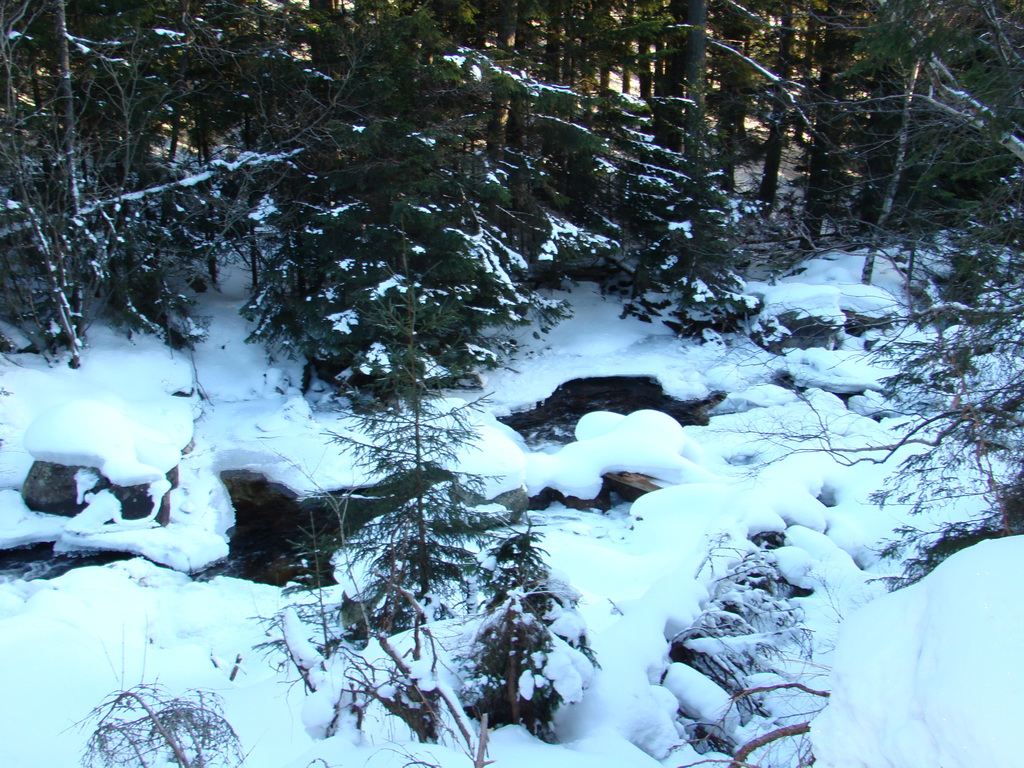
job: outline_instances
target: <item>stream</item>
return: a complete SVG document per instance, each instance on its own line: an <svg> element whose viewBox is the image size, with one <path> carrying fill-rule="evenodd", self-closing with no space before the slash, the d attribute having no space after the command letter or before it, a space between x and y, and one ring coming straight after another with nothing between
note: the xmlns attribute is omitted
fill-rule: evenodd
<svg viewBox="0 0 1024 768"><path fill-rule="evenodd" d="M223 575L281 587L303 571L304 552L309 552L312 530L322 537L335 538L344 531L340 517L345 517L344 532L356 529L367 517L357 503L344 501L350 492L342 489L327 497L300 499L289 489L249 470L225 471L221 476L235 506L236 524L230 532L229 556L191 575L200 581ZM521 434L531 447L572 442L575 425L583 414L600 409L625 414L642 409L654 409L668 414L684 425L707 424L707 410L722 400L717 394L699 401L682 401L666 395L657 380L651 377L613 376L571 380L558 387L552 395L532 408L499 419ZM76 567L102 565L134 556L111 552L82 552L54 553L51 543L26 548L0 551L0 583L18 579L54 578ZM345 515L338 514L341 507L347 510Z"/></svg>

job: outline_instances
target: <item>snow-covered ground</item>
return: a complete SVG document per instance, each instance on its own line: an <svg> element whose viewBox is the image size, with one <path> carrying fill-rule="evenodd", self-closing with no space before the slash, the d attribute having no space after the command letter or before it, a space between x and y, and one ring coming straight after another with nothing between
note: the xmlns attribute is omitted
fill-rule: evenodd
<svg viewBox="0 0 1024 768"><path fill-rule="evenodd" d="M761 552L750 537L773 535L779 547L765 551L768 564L802 595L784 602L800 621L731 640L766 656L751 684L835 688L832 703L813 732L815 750L828 766L1009 766L1011 721L988 721L985 713L1017 687L1008 677L1003 694L994 689L1002 662L1021 665L1011 648L1022 610L979 609L968 600L981 589L991 604L1015 598L1004 587L1018 579L1019 546L1007 542L951 563L916 588L887 596L879 579L899 566L878 561L877 547L904 519L897 508L879 509L867 500L896 465L849 464L835 451L890 443L893 435L877 391L883 370L864 352L864 338L839 336L839 346L770 354L747 340L685 341L654 325L620 317L621 305L586 284L560 294L574 306L574 317L539 338L524 328L517 360L485 376L480 450L465 457L465 468L487 476L491 495L525 485L532 493L549 486L579 497L595 496L602 472L624 470L650 473L664 488L604 513L572 511L558 504L530 515L553 567L582 594L580 610L600 666L580 701L562 708L557 721L559 745L545 744L514 726L490 734L488 758L500 766L607 768L684 765L725 756L688 745L685 724L703 722L735 745L812 716L824 700L790 687L765 696L756 715L742 717L726 691L694 668L669 658L674 643L721 602L738 561ZM277 588L229 578L195 582L186 574L225 556L234 513L218 473L249 468L302 493L362 484L366 479L329 435L353 429L343 409L301 392L301 365L244 342L249 329L237 313L245 286L229 284L198 299L211 324L208 338L193 352L173 352L155 340L94 328L81 368L51 367L35 356L10 355L0 366L0 549L53 540L59 550L114 549L148 557L74 570L56 579L0 582L0 764L5 768L49 768L78 765L89 732L78 725L110 692L153 682L175 695L192 688L216 691L246 753L246 768L424 764L460 768L473 762L455 739L431 746L416 745L398 722L383 716L321 741L306 731L313 718L294 668L254 647L276 636L265 618L278 614L290 600ZM707 427L682 427L661 413L591 414L580 421L576 441L558 450L533 452L493 418L535 404L571 378L612 375L653 375L671 395L688 400L727 392ZM171 522L123 521L102 492L77 519L56 518L27 510L18 493L34 457L99 467L110 477L159 488L181 453L179 486L171 494ZM899 274L878 264L874 286L859 285L863 255L832 254L776 285L751 284L773 318L804 309L824 320L897 314L903 287ZM761 765L797 766L802 747L791 739L752 756ZM944 677L971 642L989 654L956 676ZM999 630L1001 642L977 631L955 642L951 635L967 621ZM691 639L690 648L710 652L725 640ZM934 734L969 709L971 717L946 734ZM973 681L965 701L956 698L961 679ZM837 634L839 667L829 681Z"/></svg>

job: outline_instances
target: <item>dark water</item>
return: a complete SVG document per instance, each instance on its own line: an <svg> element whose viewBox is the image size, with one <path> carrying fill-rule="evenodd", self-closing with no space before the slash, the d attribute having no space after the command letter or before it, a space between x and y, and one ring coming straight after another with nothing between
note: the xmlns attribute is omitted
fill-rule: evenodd
<svg viewBox="0 0 1024 768"><path fill-rule="evenodd" d="M571 380L559 386L551 396L529 410L515 413L499 420L523 435L529 445L544 443L566 443L573 440L575 425L583 415L592 411L604 410L627 415L637 410L650 409L661 411L673 417L682 425L707 425L708 419L707 410L720 402L725 394L716 394L702 400L684 401L666 395L660 383L655 378L644 376L609 376Z"/></svg>
<svg viewBox="0 0 1024 768"><path fill-rule="evenodd" d="M276 502L268 499L262 503L239 501L235 503L236 525L230 532L229 556L193 575L198 579L204 580L223 575L282 587L307 570L305 565L314 545L314 536L329 542L336 541L341 531L341 526L329 503L312 500L300 501L283 497Z"/></svg>
<svg viewBox="0 0 1024 768"><path fill-rule="evenodd" d="M239 472L222 474L235 508L236 525L230 532L229 557L193 575L201 580L223 575L281 587L308 571L307 563L312 559L314 550L334 550L340 543L341 537L350 533L365 522L371 516L358 491L340 490L320 496L300 499L292 491L253 472Z"/></svg>
<svg viewBox="0 0 1024 768"><path fill-rule="evenodd" d="M0 583L21 579L25 580L55 578L75 568L89 566L101 565L133 558L132 554L113 552L88 552L54 553L52 544L44 543L29 547L9 550L0 550Z"/></svg>
<svg viewBox="0 0 1024 768"><path fill-rule="evenodd" d="M328 499L299 500L285 495L275 497L272 493L265 493L257 498L241 498L235 502L237 524L231 532L228 557L192 574L198 580L207 580L220 575L283 587L306 570L304 564L313 546L313 533L327 541L336 541L343 530L348 530L356 516L354 506ZM46 579L55 578L75 568L105 564L133 558L133 554L113 552L86 552L54 553L52 544L46 543L30 547L0 551L0 583L17 580ZM344 508L349 521L343 528L340 512Z"/></svg>

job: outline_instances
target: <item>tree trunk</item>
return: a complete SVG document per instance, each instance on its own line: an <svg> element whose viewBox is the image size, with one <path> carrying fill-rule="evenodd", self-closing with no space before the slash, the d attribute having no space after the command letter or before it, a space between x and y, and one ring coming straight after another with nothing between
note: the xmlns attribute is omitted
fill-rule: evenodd
<svg viewBox="0 0 1024 768"><path fill-rule="evenodd" d="M638 45L638 55L641 60L639 64L637 72L638 84L638 95L642 99L649 102L653 97L653 87L654 79L651 70L650 62L648 59L651 53L651 45L646 43L642 43Z"/></svg>
<svg viewBox="0 0 1024 768"><path fill-rule="evenodd" d="M814 242L822 233L826 218L837 202L835 196L839 189L842 169L840 154L842 143L840 134L841 130L842 111L839 105L842 89L836 77L847 67L852 51L853 39L847 28L849 22L837 13L830 2L825 14L824 29L815 46L815 57L820 63L820 72L814 92L817 102L811 147L809 152L804 217L806 247L813 247Z"/></svg>
<svg viewBox="0 0 1024 768"><path fill-rule="evenodd" d="M336 66L338 51L334 40L331 36L334 26L331 22L338 10L338 0L309 0L309 8L319 17L310 45L312 62L315 67L326 74L332 74Z"/></svg>
<svg viewBox="0 0 1024 768"><path fill-rule="evenodd" d="M699 167L702 161L706 142L704 120L704 76L707 54L707 0L689 0L686 4L686 20L688 27L684 52L683 80L685 87L685 95L688 100L684 130L684 151L689 161Z"/></svg>
<svg viewBox="0 0 1024 768"><path fill-rule="evenodd" d="M498 33L498 47L505 51L510 52L515 49L517 41L517 34L519 19L519 0L501 0L499 12Z"/></svg>
<svg viewBox="0 0 1024 768"><path fill-rule="evenodd" d="M69 51L65 0L53 0L59 76L58 92L63 119L61 143L61 160L67 208L63 216L56 217L60 230L47 235L37 226L39 241L44 258L56 315L71 354L70 367L79 368L82 345L79 328L82 321L81 292L72 285L68 275L69 245L62 223L73 221L81 209L81 195L77 157L76 119Z"/></svg>
<svg viewBox="0 0 1024 768"><path fill-rule="evenodd" d="M77 156L76 120L69 52L65 0L53 0L55 16L59 77L59 96L63 118L62 135L62 150L63 176L66 183L71 217L76 216L81 208L79 176Z"/></svg>
<svg viewBox="0 0 1024 768"><path fill-rule="evenodd" d="M670 0L669 11L675 27L685 29L684 33L669 44L674 49L661 59L661 71L656 80L655 95L662 98L654 103L654 127L655 141L661 146L674 151L682 151L691 162L699 163L705 146L703 81L707 46L706 34L707 12L707 0Z"/></svg>
<svg viewBox="0 0 1024 768"><path fill-rule="evenodd" d="M914 62L907 79L900 119L895 157L893 158L886 188L881 201L880 209L875 226L876 236L883 236L894 207L896 198L907 164L912 101L920 72L921 64L919 60ZM866 256L861 278L862 284L871 285L876 259L874 248Z"/></svg>
<svg viewBox="0 0 1024 768"><path fill-rule="evenodd" d="M772 207L776 201L781 164L786 146L786 136L789 124L788 108L780 95L776 100L769 121L769 134L764 145L765 157L761 180L758 191L758 199ZM793 45L795 33L791 6L787 3L783 7L780 19L779 45L776 66L776 74L784 81L789 80L792 75L793 61Z"/></svg>

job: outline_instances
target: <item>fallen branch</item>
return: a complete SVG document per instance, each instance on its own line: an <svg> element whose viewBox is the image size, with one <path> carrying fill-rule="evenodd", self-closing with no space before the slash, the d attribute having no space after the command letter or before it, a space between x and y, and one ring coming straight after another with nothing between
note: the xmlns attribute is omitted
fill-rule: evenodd
<svg viewBox="0 0 1024 768"><path fill-rule="evenodd" d="M736 752L729 768L747 768L750 764L746 761L752 753L760 748L783 738L805 734L810 731L810 722L804 722L780 728L753 739Z"/></svg>

